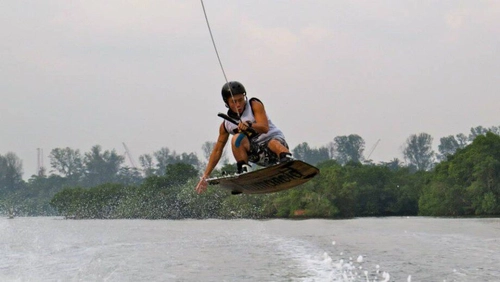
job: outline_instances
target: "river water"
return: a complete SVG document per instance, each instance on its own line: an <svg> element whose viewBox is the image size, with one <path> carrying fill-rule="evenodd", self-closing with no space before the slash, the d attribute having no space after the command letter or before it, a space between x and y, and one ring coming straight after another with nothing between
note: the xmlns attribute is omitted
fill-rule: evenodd
<svg viewBox="0 0 500 282"><path fill-rule="evenodd" d="M345 220L242 220L69 220L51 217L0 219L0 281L406 281L500 281L500 219L450 219L411 217L365 218Z"/></svg>

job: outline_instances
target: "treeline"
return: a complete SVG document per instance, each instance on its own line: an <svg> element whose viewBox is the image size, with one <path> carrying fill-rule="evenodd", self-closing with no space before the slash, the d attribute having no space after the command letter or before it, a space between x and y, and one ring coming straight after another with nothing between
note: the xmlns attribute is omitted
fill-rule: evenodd
<svg viewBox="0 0 500 282"><path fill-rule="evenodd" d="M312 148L305 142L292 149L295 158L320 166L321 174L310 182L297 189L271 195L231 197L215 189L201 196L193 194L196 177L190 177L190 170L174 170L185 183L171 187L168 170L171 165L188 164L198 174L205 164L195 154L177 153L166 148L139 157L140 167L125 166L125 155L118 154L115 150L105 151L98 145L92 147L89 152L81 153L70 148L55 148L50 153L50 174L43 168L26 182L22 178L22 162L13 152L0 156L0 213L13 210L20 215L52 215L61 213L69 216L90 217L131 217L164 218L249 216L256 217L285 217L302 214L317 217L344 217L374 215L470 215L497 214L495 208L499 200L492 183L472 181L477 172L465 183L457 179L451 181L449 175L446 181L437 182L435 174L443 171L443 167L457 158L458 153L470 147L472 142L479 136L485 137L488 132L498 135L500 131L498 127L484 128L480 126L471 129L470 135L460 134L441 138L437 154L432 149L432 137L425 133L410 135L403 146L404 162L396 158L390 161L377 164L368 159L374 148L364 157L365 144L363 139L356 134L335 137L331 143L319 148ZM87 212L69 212L68 206L60 204L61 190L66 200L71 199L73 208L89 205L90 198L94 202L110 198L116 201L107 203L108 210L94 214ZM474 171L481 167L487 167L491 173L495 171L494 160L487 165L468 162ZM206 160L214 143L207 142L201 146ZM140 207L134 213L123 206L118 209L110 207L120 206L124 201L135 207ZM234 164L228 164L228 157L223 157L224 170L234 170ZM482 199L483 183L490 185L486 198ZM449 207L453 202L456 206L467 203L461 212ZM163 199L156 202L164 208L154 208L155 199ZM209 214L203 207L210 202ZM99 193L116 194L112 198ZM450 167L455 168L460 166L451 162ZM458 158L461 163L466 158ZM441 193L434 191L440 187ZM71 197L63 193L73 193ZM461 191L465 186L468 192ZM443 209L436 211L438 205Z"/></svg>
<svg viewBox="0 0 500 282"><path fill-rule="evenodd" d="M233 196L221 189L211 188L204 195L196 195L193 188L197 181L198 172L193 166L181 163L169 165L164 176L150 176L139 186L107 184L89 189L77 188L67 189L55 195L51 203L60 213L68 217L81 218L166 218L171 219L194 218L288 218L292 217L343 218L367 216L422 215L447 216L483 216L500 215L500 136L489 132L485 135L478 136L471 144L451 155L433 170L413 172L409 167L395 167L388 164L363 164L353 161L342 165L332 159L318 164L321 174L299 187L282 192L264 195L245 195ZM228 165L224 169L232 169L234 165Z"/></svg>
<svg viewBox="0 0 500 282"><path fill-rule="evenodd" d="M198 169L202 164L194 153L189 154L185 153L179 154L166 148L162 148L152 154L156 157L153 162L151 155L147 154L140 156L140 160L147 169L143 169L132 166L125 165L125 155L120 155L114 150L103 150L100 145L95 145L88 152L82 153L78 150L67 147L52 149L49 155L50 163L49 176L46 169L42 167L36 175L32 175L28 181L23 180L23 169L22 162L13 151L0 156L0 214L13 213L24 216L47 215L56 215L57 211L52 208L49 203L56 193L66 188L73 187L79 187L86 189L107 183L113 183L125 185L140 185L148 176L163 175L168 164L180 162L190 164Z"/></svg>
<svg viewBox="0 0 500 282"><path fill-rule="evenodd" d="M394 171L384 165L364 165L352 162L343 166L334 161L327 161L320 164L321 174L309 182L299 187L282 192L264 195L245 195L233 196L223 189L211 188L205 194L197 195L193 189L196 184L198 172L190 165L181 163L169 165L164 176L149 176L140 186L129 186L121 184L106 184L88 189L78 187L64 190L56 194L51 203L61 214L69 218L145 218L152 219L215 218L286 218L300 216L323 218L341 218L359 216L402 215L414 215L418 213L419 190L425 174L413 174L406 168L401 168ZM226 169L232 169L233 165L229 165Z"/></svg>
<svg viewBox="0 0 500 282"><path fill-rule="evenodd" d="M439 163L431 173L427 184L423 186L422 195L419 200L420 215L429 215L463 216L476 215L500 215L500 136L489 132L485 135L481 135L476 138L471 145L459 150L453 155L449 155L446 161Z"/></svg>

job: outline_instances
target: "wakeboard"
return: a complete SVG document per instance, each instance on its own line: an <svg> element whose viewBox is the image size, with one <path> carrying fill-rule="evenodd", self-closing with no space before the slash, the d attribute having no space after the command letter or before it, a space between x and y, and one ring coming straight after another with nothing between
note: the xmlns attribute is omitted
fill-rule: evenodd
<svg viewBox="0 0 500 282"><path fill-rule="evenodd" d="M247 194L262 194L276 192L292 188L308 181L319 173L319 169L309 164L299 160L293 160L281 163L280 163L260 169L240 174L235 174L207 179L208 185L218 185L218 187L231 191L232 194L238 194L242 193Z"/></svg>

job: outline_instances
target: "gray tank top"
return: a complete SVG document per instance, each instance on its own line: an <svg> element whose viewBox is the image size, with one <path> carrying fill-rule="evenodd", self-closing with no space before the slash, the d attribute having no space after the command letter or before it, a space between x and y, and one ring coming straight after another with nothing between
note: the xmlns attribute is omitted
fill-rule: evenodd
<svg viewBox="0 0 500 282"><path fill-rule="evenodd" d="M274 125L270 118L266 112L268 118L269 130L266 134L263 133L258 135L254 142L260 143L265 142L274 138L280 138L285 140L285 137L281 130ZM253 123L257 122L256 121L251 106L251 101L254 100L258 101L262 103L259 99L255 98L250 98L252 99L247 100L246 104L245 109L240 116L241 121L249 121ZM224 121L224 126L227 132L233 135L237 132L237 125L234 124L228 121Z"/></svg>

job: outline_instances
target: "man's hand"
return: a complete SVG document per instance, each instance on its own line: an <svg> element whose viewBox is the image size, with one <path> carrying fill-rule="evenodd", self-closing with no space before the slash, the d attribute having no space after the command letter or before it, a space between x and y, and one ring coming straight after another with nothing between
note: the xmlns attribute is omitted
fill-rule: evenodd
<svg viewBox="0 0 500 282"><path fill-rule="evenodd" d="M197 185L195 189L198 194L200 194L206 191L207 190L208 182L207 182L205 177L201 177L201 178Z"/></svg>
<svg viewBox="0 0 500 282"><path fill-rule="evenodd" d="M240 121L238 125L238 128L240 132L244 132L248 130L250 127L251 129L251 122L247 121Z"/></svg>

